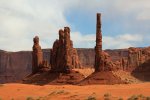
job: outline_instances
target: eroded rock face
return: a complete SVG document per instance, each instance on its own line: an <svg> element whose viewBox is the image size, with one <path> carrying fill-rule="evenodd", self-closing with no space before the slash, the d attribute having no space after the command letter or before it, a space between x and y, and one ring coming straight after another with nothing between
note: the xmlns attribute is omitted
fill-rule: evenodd
<svg viewBox="0 0 150 100"><path fill-rule="evenodd" d="M132 47L128 49L128 58L127 69L134 68L140 65L141 63L141 55L142 57L141 49L137 48L134 48Z"/></svg>
<svg viewBox="0 0 150 100"><path fill-rule="evenodd" d="M141 49L140 50L141 54L140 52L140 57L139 60L140 58L139 62L138 60L139 66L133 66L134 69L132 71L132 75L139 79L143 81L150 81L150 47L145 48ZM133 59L136 60L135 58ZM136 62L138 61L134 61Z"/></svg>
<svg viewBox="0 0 150 100"><path fill-rule="evenodd" d="M40 67L42 64L43 59L43 55L41 47L39 44L39 37L37 36L36 35L33 39L34 45L33 46L32 59L32 73L34 73L38 72Z"/></svg>
<svg viewBox="0 0 150 100"><path fill-rule="evenodd" d="M109 54L108 54L102 50L102 39L101 24L101 14L99 13L97 14L97 18L96 33L96 39L95 54L95 63L94 68L95 66L95 72L104 71L108 71L112 70L113 66L113 64L110 58Z"/></svg>
<svg viewBox="0 0 150 100"><path fill-rule="evenodd" d="M143 67L145 70L145 66L144 68L145 64L144 63L150 60L150 49L149 49L150 47L144 48L139 48L131 47L129 48L124 51L123 52L119 51L117 56L110 55L112 56L110 57L114 59L113 63L114 63L116 67L114 68L121 69L126 71L130 71L131 72L135 70L136 69L140 70L139 69L139 67L141 71Z"/></svg>
<svg viewBox="0 0 150 100"><path fill-rule="evenodd" d="M0 83L10 82L14 82L22 79L28 75L32 72L32 53L31 51L27 51L13 52L0 51ZM141 60L142 58L142 63L141 65L136 67L131 70L127 69L128 51L128 49L125 49L105 50L110 56L113 63L116 62L116 64L120 65L120 62L122 58L123 58L125 62L124 64L124 70L127 71L131 71L136 69L136 73L140 74L141 73L149 73L150 69L149 58L150 60L150 47L145 47L147 48L141 48L142 55ZM79 57L80 60L83 67L83 68L92 67L94 67L93 66L95 62L94 61L95 53L94 49L91 49L84 48L80 49L77 49ZM50 61L50 49L44 49L43 52L43 58L48 61ZM117 66L120 68L118 69L123 69L123 67ZM147 77L148 79L150 78L148 77ZM141 76L143 75L138 75Z"/></svg>
<svg viewBox="0 0 150 100"><path fill-rule="evenodd" d="M43 60L41 65L39 67L39 72L46 72L50 70L50 66L47 60Z"/></svg>
<svg viewBox="0 0 150 100"><path fill-rule="evenodd" d="M32 58L32 74L39 72L42 72L50 70L49 69L49 65L47 61L45 60L43 60L43 53L40 45L39 44L39 37L37 36L36 35L33 39L34 45L33 44Z"/></svg>
<svg viewBox="0 0 150 100"><path fill-rule="evenodd" d="M51 50L51 55L50 53L51 57L50 56L51 60L50 58L51 67L51 71L60 72L70 72L72 68L80 68L81 66L80 62L78 58L77 51L74 47L73 49L73 43L70 39L70 28L68 27L64 27L64 30L60 29L59 32L59 39L58 39L54 42L53 47Z"/></svg>

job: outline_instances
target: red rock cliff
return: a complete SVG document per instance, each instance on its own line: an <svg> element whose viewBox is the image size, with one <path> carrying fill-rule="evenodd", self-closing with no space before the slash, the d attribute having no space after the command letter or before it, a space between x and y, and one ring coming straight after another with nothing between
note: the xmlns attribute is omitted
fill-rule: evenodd
<svg viewBox="0 0 150 100"><path fill-rule="evenodd" d="M31 73L32 71L32 52L30 51L24 51L14 52L10 52L2 51L1 49L0 54L0 83L10 82L14 82L20 80ZM142 73L149 72L150 68L149 66L150 66L149 60L150 58L150 47L145 47L147 48L141 48L142 55L141 59L142 63L140 67L135 67L135 68L131 66L131 70L127 69L128 51L128 49L121 49L109 50L105 50L110 56L113 62L117 62L120 61L121 58L124 58L126 62L125 65L125 70L127 71L131 71L136 70L136 72ZM77 51L82 67L93 67L94 63L95 55L94 49L80 48L81 49L77 49ZM50 61L50 49L44 49L43 52L43 58L48 61ZM123 69L123 67L120 67L120 69ZM148 77L147 81L149 79Z"/></svg>

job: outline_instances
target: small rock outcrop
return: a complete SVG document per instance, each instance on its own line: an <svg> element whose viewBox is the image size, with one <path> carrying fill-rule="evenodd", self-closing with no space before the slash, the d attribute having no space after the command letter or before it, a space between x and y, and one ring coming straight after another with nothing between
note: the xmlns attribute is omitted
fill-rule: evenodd
<svg viewBox="0 0 150 100"><path fill-rule="evenodd" d="M66 72L64 73L68 72L67 73L71 71L74 68L81 68L81 66L80 62L78 58L77 50L74 48L73 47L73 43L70 38L70 28L68 27L64 27L64 30L60 29L59 32L59 39L58 39L54 42L53 47L51 50L50 59L51 57L50 61L51 65L51 71L58 72L64 72L62 73Z"/></svg>
<svg viewBox="0 0 150 100"><path fill-rule="evenodd" d="M43 59L42 51L40 46L39 45L39 38L37 37L34 38L33 55L33 65L34 63L33 70L34 68L33 73L35 74L32 74L23 79L23 83L30 84L37 84L41 85L50 84L76 84L83 80L84 77L85 76L80 73L74 70L71 69L76 68L80 68L81 66L78 57L76 49L73 48L73 44L71 40L70 39L70 31L69 27L65 27L64 30L60 30L59 33L59 40L57 40L55 41L52 49L51 48L50 57L51 68L49 71L49 65L47 61ZM37 73L38 72L40 73Z"/></svg>

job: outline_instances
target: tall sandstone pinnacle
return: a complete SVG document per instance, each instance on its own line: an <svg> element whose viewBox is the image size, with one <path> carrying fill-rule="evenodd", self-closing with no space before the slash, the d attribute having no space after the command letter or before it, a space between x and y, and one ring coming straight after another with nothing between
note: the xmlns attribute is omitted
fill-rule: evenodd
<svg viewBox="0 0 150 100"><path fill-rule="evenodd" d="M95 65L94 63L95 72L104 71L109 71L113 69L114 65L111 60L109 54L108 54L102 50L102 39L101 24L101 13L97 13L97 17L96 32L96 39L95 54Z"/></svg>
<svg viewBox="0 0 150 100"><path fill-rule="evenodd" d="M79 68L81 67L80 62L78 58L77 50L74 48L73 47L73 43L70 39L70 28L68 27L64 27L64 30L60 29L59 32L59 39L58 39L54 42L53 47L51 50L51 58L50 56L51 60L50 58L51 67L51 71L58 72L66 72L64 73L68 72L67 73L71 71L73 67L74 68Z"/></svg>
<svg viewBox="0 0 150 100"><path fill-rule="evenodd" d="M101 63L100 59L101 61L102 47L102 39L101 26L101 14L99 13L97 13L97 17L96 30L96 40L95 53L95 64L94 68L95 66L95 71L99 71L103 69L102 67L104 66L101 67Z"/></svg>
<svg viewBox="0 0 150 100"><path fill-rule="evenodd" d="M37 36L36 35L33 39L34 44L32 50L33 48L32 57L32 72L33 74L37 72L38 72L43 60L43 54L41 48L41 46L39 44L39 37Z"/></svg>

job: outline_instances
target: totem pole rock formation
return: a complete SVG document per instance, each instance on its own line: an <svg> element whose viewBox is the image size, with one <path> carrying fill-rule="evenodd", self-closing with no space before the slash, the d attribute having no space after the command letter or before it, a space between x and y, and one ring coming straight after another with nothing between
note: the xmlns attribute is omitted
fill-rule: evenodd
<svg viewBox="0 0 150 100"><path fill-rule="evenodd" d="M34 45L33 46L32 59L32 73L35 73L39 71L39 68L42 63L43 59L43 54L41 48L41 46L39 44L39 37L37 36L36 35L33 39Z"/></svg>
<svg viewBox="0 0 150 100"><path fill-rule="evenodd" d="M112 61L109 54L103 51L102 48L102 39L101 24L101 14L99 13L97 13L97 18L96 33L96 39L95 54L95 65L94 63L95 72L94 72L79 83L80 85L91 84L111 84L124 83L119 77L113 74L112 70L116 70L116 65L120 64L120 62L114 63Z"/></svg>
<svg viewBox="0 0 150 100"><path fill-rule="evenodd" d="M58 39L54 42L53 47L51 50L51 58L50 56L51 60L50 58L51 67L51 71L58 72L70 72L72 68L80 68L81 66L79 59L78 60L77 50L73 48L73 43L70 39L70 28L68 27L64 27L64 30L60 29L59 32L59 41Z"/></svg>
<svg viewBox="0 0 150 100"><path fill-rule="evenodd" d="M32 74L34 74L38 72L42 72L47 71L50 69L49 66L48 62L45 60L43 60L43 53L40 45L39 44L39 37L37 36L36 35L33 39L34 45L33 45L32 60Z"/></svg>
<svg viewBox="0 0 150 100"><path fill-rule="evenodd" d="M96 39L95 54L95 63L94 68L95 66L95 72L104 71L108 71L113 69L113 64L110 58L109 54L108 54L102 50L102 39L101 24L101 14L99 13L97 13L97 17L96 32Z"/></svg>

